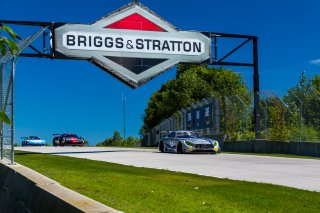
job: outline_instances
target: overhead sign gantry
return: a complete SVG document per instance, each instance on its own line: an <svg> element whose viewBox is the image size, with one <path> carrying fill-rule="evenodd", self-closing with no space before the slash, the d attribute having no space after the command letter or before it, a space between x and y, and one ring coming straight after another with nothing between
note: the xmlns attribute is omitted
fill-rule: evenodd
<svg viewBox="0 0 320 213"><path fill-rule="evenodd" d="M42 42L30 45L29 51L24 51L18 56L27 57L35 57L57 59L65 59L86 60L98 66L102 69L131 87L136 88L179 63L186 63L203 64L225 66L244 66L253 68L254 102L255 128L256 138L259 138L260 130L259 87L258 60L258 39L256 36L211 32L181 31L149 9L138 1L135 1L129 4L89 25L52 22L41 22L19 21L0 20L0 24L24 25L28 27L40 27L45 28L42 35ZM248 44L252 44L252 62L244 62L228 61L228 59L242 48ZM240 44L221 56L219 55L224 46L219 46L219 41L224 38L241 40Z"/></svg>

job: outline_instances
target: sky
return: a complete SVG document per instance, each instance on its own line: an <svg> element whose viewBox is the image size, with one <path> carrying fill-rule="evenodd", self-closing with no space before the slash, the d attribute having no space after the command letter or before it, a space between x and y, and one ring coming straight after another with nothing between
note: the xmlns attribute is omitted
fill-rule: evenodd
<svg viewBox="0 0 320 213"><path fill-rule="evenodd" d="M123 136L123 114L122 93L126 99L126 136L131 135L137 137L143 122L142 117L150 96L167 81L175 78L176 68L171 69L147 83L136 89L132 89L102 70L86 61L66 60L56 60L32 58L19 58L16 69L15 82L15 142L20 144L22 136L36 135L44 139L51 144L53 133L73 132L85 138L93 145L113 135L114 130L118 130ZM304 70L309 78L319 73L320 57L320 29L318 25L320 18L320 2L316 0L307 0L303 1L293 0L241 0L225 0L171 1L167 0L157 1L151 1L143 0L143 4L181 30L191 30L239 34L254 35L259 37L259 58L260 90L274 91L279 96L286 94L287 89L296 85L300 75ZM125 0L59 0L51 1L29 0L0 0L1 5L0 20L59 22L88 24L95 21L130 2ZM242 73L248 86L252 89L252 80L253 72L252 68L228 67L237 72ZM24 36L32 34L36 31L16 26L11 26L18 34ZM238 60L246 58L248 51L240 52L231 59ZM228 49L232 47L232 41L224 41L222 48Z"/></svg>

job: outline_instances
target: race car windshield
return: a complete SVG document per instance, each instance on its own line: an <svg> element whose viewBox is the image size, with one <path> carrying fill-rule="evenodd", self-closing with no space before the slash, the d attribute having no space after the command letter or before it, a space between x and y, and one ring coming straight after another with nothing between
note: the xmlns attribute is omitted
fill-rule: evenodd
<svg viewBox="0 0 320 213"><path fill-rule="evenodd" d="M195 137L200 138L202 138L205 137L199 134L195 133Z"/></svg>
<svg viewBox="0 0 320 213"><path fill-rule="evenodd" d="M36 140L40 140L40 138L36 136L30 136L30 139Z"/></svg>
<svg viewBox="0 0 320 213"><path fill-rule="evenodd" d="M196 137L195 133L191 132L177 132L177 137L180 138L196 138L197 136Z"/></svg>
<svg viewBox="0 0 320 213"><path fill-rule="evenodd" d="M76 137L77 139L78 136L74 134L67 134L66 137Z"/></svg>

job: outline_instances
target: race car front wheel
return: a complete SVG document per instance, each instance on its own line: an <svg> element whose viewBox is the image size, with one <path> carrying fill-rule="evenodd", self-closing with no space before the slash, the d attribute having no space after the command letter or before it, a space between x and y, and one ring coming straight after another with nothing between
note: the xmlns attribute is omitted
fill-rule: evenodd
<svg viewBox="0 0 320 213"><path fill-rule="evenodd" d="M161 140L159 147L159 150L162 154L164 151L164 144Z"/></svg>
<svg viewBox="0 0 320 213"><path fill-rule="evenodd" d="M63 138L60 142L60 146L64 146L65 144L65 140Z"/></svg>
<svg viewBox="0 0 320 213"><path fill-rule="evenodd" d="M182 154L183 152L182 148L182 144L179 142L177 146L177 152L175 153L179 154Z"/></svg>

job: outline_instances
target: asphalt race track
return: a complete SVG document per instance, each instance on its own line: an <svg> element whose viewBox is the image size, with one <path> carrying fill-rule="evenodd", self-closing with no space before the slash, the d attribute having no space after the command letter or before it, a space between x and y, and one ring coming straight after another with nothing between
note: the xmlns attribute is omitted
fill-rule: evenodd
<svg viewBox="0 0 320 213"><path fill-rule="evenodd" d="M302 189L320 192L320 160L289 158L261 156L230 154L184 154L180 155L165 153L161 153L156 150L144 149L122 148L98 147L16 147L15 150L20 150L45 153L81 158L110 162L139 167L155 168L196 174L221 178L227 178L237 180L244 180L254 182L260 182L286 186Z"/></svg>

